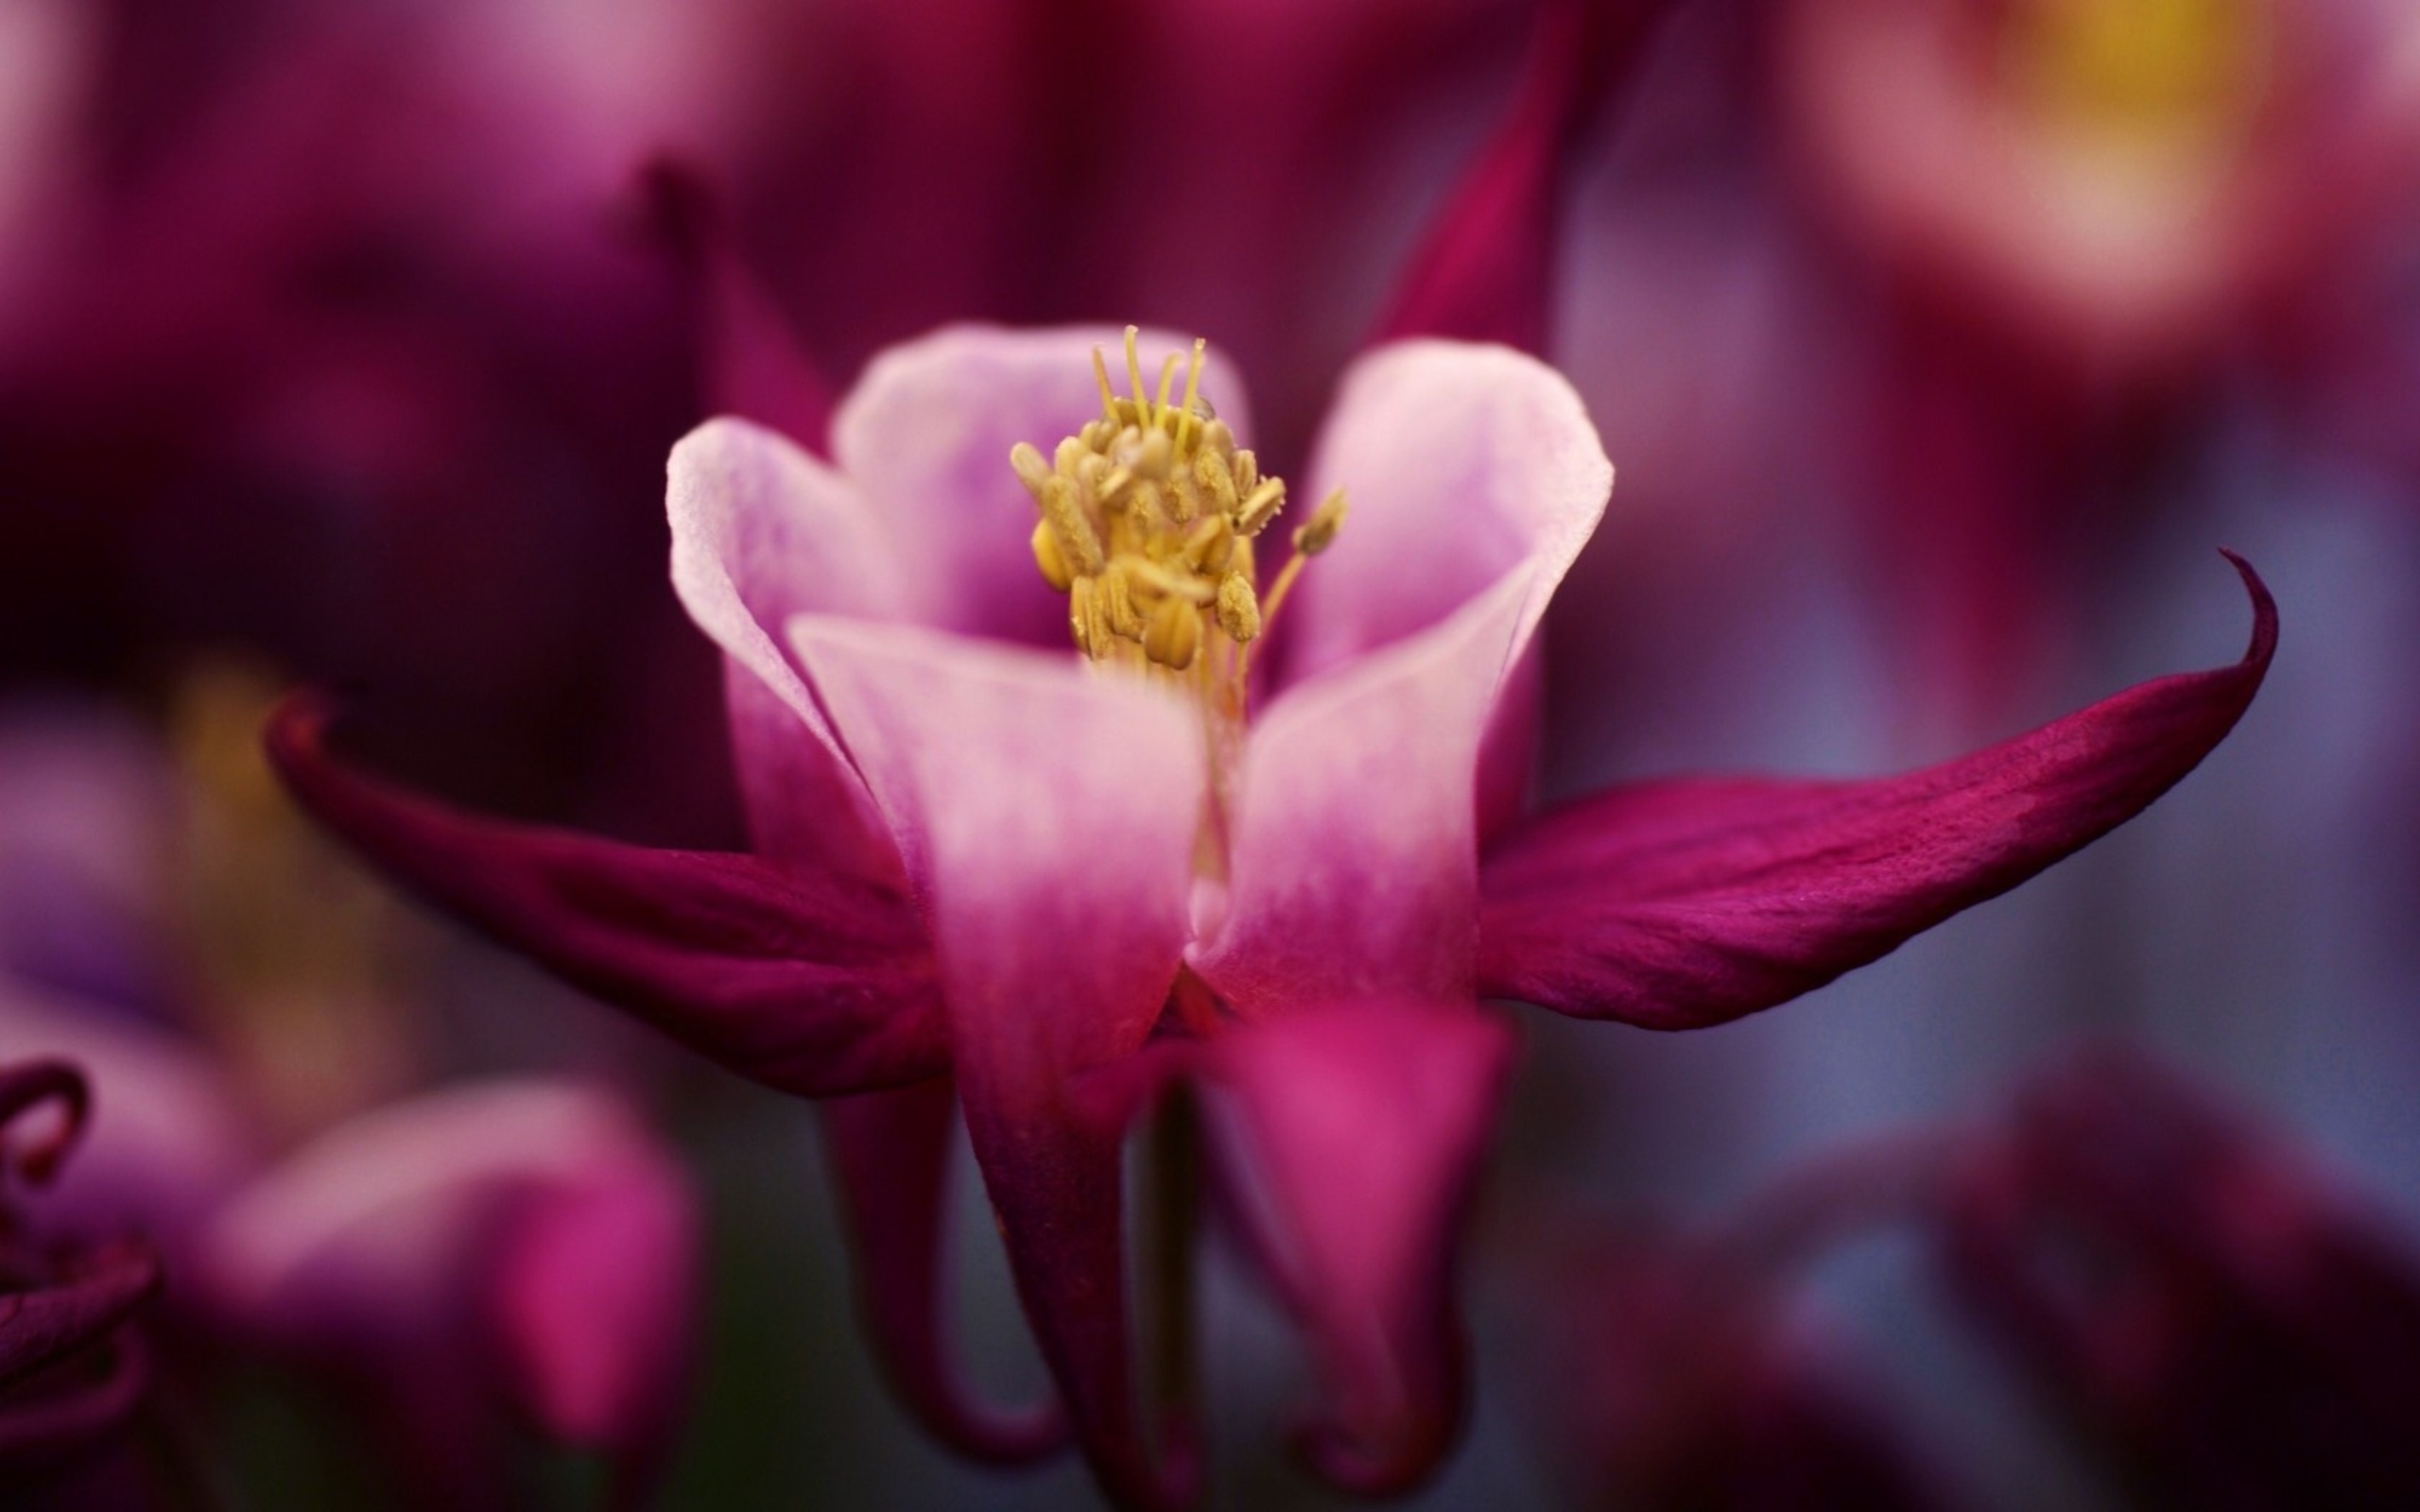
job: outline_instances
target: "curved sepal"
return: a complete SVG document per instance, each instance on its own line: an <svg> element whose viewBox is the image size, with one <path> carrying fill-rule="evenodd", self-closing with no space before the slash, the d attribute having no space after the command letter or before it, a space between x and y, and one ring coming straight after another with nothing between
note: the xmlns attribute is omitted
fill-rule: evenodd
<svg viewBox="0 0 2420 1512"><path fill-rule="evenodd" d="M1625 75L1670 0L1545 0L1520 91L1510 114L1446 198L1408 265L1368 345L1421 335L1498 342L1535 354L1545 348L1550 316L1551 268L1562 183L1570 151L1603 100Z"/></svg>
<svg viewBox="0 0 2420 1512"><path fill-rule="evenodd" d="M790 872L750 855L658 850L467 815L342 765L324 747L329 711L318 697L293 696L273 714L265 736L270 759L297 801L382 868L446 911L742 1075L786 1091L817 1097L902 1084L937 1074L948 1064L929 950L920 919L906 898L862 879Z"/></svg>
<svg viewBox="0 0 2420 1512"><path fill-rule="evenodd" d="M2229 554L2254 601L2255 626L2249 651L2233 666L2150 680L2015 739L1915 773L1858 782L1688 779L1616 788L1539 816L1489 855L1482 868L1480 991L1572 1014L1670 1030L1710 1026L1779 1004L1872 961L1962 909L2003 893L2133 817L2190 771L2234 727L2261 683L2276 646L2275 603L2250 565Z"/></svg>
<svg viewBox="0 0 2420 1512"><path fill-rule="evenodd" d="M896 1394L918 1421L948 1446L980 1463L1016 1466L1043 1457L1064 1445L1068 1428L1055 1402L1026 1411L1002 1411L974 1400L949 1362L942 1324L948 1171L956 1112L954 1086L939 1078L914 1086L825 1101L818 1108L827 1158L850 1229L859 1301L880 1362Z"/></svg>

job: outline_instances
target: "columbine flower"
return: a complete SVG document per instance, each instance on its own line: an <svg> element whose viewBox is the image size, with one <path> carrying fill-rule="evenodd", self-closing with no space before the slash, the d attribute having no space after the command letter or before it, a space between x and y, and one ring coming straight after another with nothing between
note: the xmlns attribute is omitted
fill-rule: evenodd
<svg viewBox="0 0 2420 1512"><path fill-rule="evenodd" d="M2256 631L2240 664L2152 681L2007 744L1908 777L1866 782L1689 781L1616 789L1493 835L1489 749L1516 748L1527 704L1503 697L1552 590L1601 512L1612 472L1575 395L1550 369L1507 349L1418 340L1376 348L1347 373L1300 497L1350 501L1308 514L1298 545L1328 550L1275 564L1243 395L1217 361L1187 378L1214 406L1114 388L1094 367L1112 333L957 328L879 356L835 416L830 463L745 421L709 421L674 451L669 493L675 586L727 658L733 739L758 853L666 852L460 816L331 762L321 708L299 700L272 724L271 749L304 803L376 858L458 913L745 1074L828 1104L874 1316L911 1404L957 1444L1006 1459L1047 1446L1051 1423L1005 1420L966 1403L942 1362L932 1309L950 1075L1028 1307L1073 1429L1111 1493L1139 1503L1185 1496L1187 1438L1152 1464L1129 1364L1118 1156L1124 1119L1172 1075L1203 1089L1220 1176L1327 1372L1329 1409L1305 1443L1331 1479L1377 1489L1409 1484L1436 1461L1457 1418L1461 1381L1447 1247L1507 1059L1504 1030L1472 1005L1494 996L1668 1029L1715 1023L1788 1000L2029 876L2135 814L2198 763L2246 708L2274 648L2274 608L2247 567Z"/></svg>

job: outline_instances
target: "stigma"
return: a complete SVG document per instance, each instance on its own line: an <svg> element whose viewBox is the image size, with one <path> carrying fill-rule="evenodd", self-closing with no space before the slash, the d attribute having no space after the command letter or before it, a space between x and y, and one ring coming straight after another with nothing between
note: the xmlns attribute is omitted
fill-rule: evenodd
<svg viewBox="0 0 2420 1512"><path fill-rule="evenodd" d="M1118 393L1100 348L1092 353L1102 410L1046 454L1024 441L1012 448L1009 462L1038 506L1030 544L1038 572L1054 590L1068 594L1071 639L1087 659L1189 682L1240 716L1253 644L1266 631L1305 559L1332 543L1345 515L1342 490L1333 492L1293 536L1294 552L1264 596L1255 570L1263 537L1288 502L1285 481L1266 473L1200 393L1206 344L1197 339L1188 357L1170 352L1159 370L1155 393L1147 391L1136 350L1137 328L1124 333L1125 396Z"/></svg>

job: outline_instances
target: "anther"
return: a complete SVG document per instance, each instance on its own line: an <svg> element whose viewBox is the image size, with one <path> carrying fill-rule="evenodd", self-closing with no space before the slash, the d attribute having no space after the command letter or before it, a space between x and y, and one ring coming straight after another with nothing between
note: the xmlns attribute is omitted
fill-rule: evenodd
<svg viewBox="0 0 2420 1512"><path fill-rule="evenodd" d="M1256 488L1259 478L1255 454L1248 448L1236 450L1234 455L1233 470L1235 485L1239 493L1249 494Z"/></svg>
<svg viewBox="0 0 2420 1512"><path fill-rule="evenodd" d="M1099 572L1103 559L1101 545L1094 526L1078 503L1076 484L1068 478L1054 475L1046 480L1039 496L1044 518L1055 533L1065 560L1080 574L1088 575Z"/></svg>
<svg viewBox="0 0 2420 1512"><path fill-rule="evenodd" d="M1031 537L1031 548L1037 566L1046 581L1057 592L1069 593L1074 576L1069 569L1051 523L1046 519L1037 522Z"/></svg>
<svg viewBox="0 0 2420 1512"><path fill-rule="evenodd" d="M1181 671L1192 665L1199 644L1201 629L1198 610L1184 599L1170 598L1164 601L1153 614L1142 643L1146 655L1154 662Z"/></svg>
<svg viewBox="0 0 2420 1512"><path fill-rule="evenodd" d="M1145 631L1146 620L1133 595L1132 580L1122 562L1111 564L1099 576L1097 601L1110 629L1115 634L1131 640L1139 639Z"/></svg>
<svg viewBox="0 0 2420 1512"><path fill-rule="evenodd" d="M1284 507L1286 487L1281 479L1271 478L1258 484L1242 502L1236 514L1236 528L1239 534L1247 536L1256 535Z"/></svg>
<svg viewBox="0 0 2420 1512"><path fill-rule="evenodd" d="M1333 543L1344 522L1347 507L1344 490L1340 488L1332 491L1322 503L1307 522L1294 532L1293 542L1297 551L1305 556L1317 555Z"/></svg>
<svg viewBox="0 0 2420 1512"><path fill-rule="evenodd" d="M1225 569L1233 556L1235 540L1232 524L1225 513L1212 513L1202 520L1185 542L1181 555L1184 561L1197 571L1216 573Z"/></svg>
<svg viewBox="0 0 2420 1512"><path fill-rule="evenodd" d="M1220 628L1238 644L1250 643L1259 635L1262 624L1259 606L1250 581L1240 573L1231 573L1219 582L1215 611Z"/></svg>
<svg viewBox="0 0 2420 1512"><path fill-rule="evenodd" d="M1166 494L1169 507L1170 517L1177 525L1189 525L1201 513L1201 491L1194 478L1181 469L1173 476Z"/></svg>
<svg viewBox="0 0 2420 1512"><path fill-rule="evenodd" d="M1194 458L1193 479L1206 496L1211 509L1221 515L1232 515L1236 509L1238 501L1235 480L1227 465L1214 450L1204 450Z"/></svg>
<svg viewBox="0 0 2420 1512"><path fill-rule="evenodd" d="M1039 499L1044 486L1052 474L1051 465L1035 446L1028 442L1020 441L1013 446L1010 455L1011 463L1022 484Z"/></svg>
<svg viewBox="0 0 2420 1512"><path fill-rule="evenodd" d="M1090 577L1077 577L1072 582L1069 617L1071 630L1078 648L1088 657L1098 659L1106 649L1105 641L1098 632L1095 583Z"/></svg>

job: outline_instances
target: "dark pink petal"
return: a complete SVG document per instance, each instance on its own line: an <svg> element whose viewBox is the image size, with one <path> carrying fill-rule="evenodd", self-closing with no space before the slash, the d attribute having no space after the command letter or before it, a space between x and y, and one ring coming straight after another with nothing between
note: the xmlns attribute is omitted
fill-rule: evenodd
<svg viewBox="0 0 2420 1512"><path fill-rule="evenodd" d="M1139 1049L1169 994L1186 933L1193 850L1205 776L1201 729L1190 709L1142 680L1099 676L1071 654L1024 651L913 627L803 617L790 625L791 643L888 817L930 918L962 1108L1027 1312L1086 1455L1113 1499L1138 1505L1177 1502L1190 1464L1152 1465L1137 1419L1126 1314L1119 1137L1077 1116L1068 1095L1075 1077Z"/></svg>
<svg viewBox="0 0 2420 1512"><path fill-rule="evenodd" d="M824 454L836 397L824 377L794 344L786 316L734 246L727 209L716 188L689 164L665 159L648 166L644 185L656 226L691 283L706 412L737 416L783 433L812 453Z"/></svg>
<svg viewBox="0 0 2420 1512"><path fill-rule="evenodd" d="M1511 1061L1512 1039L1501 1022L1464 1006L1375 1003L1310 1008L1220 1037L1202 1052L1210 1114L1223 1153L1241 1167L1230 1179L1253 1194L1238 1204L1280 1291L1306 1332L1328 1390L1321 1413L1305 1427L1301 1443L1322 1476L1362 1494L1400 1494L1431 1474L1460 1429L1465 1404L1465 1347L1453 1293L1454 1252Z"/></svg>
<svg viewBox="0 0 2420 1512"><path fill-rule="evenodd" d="M1544 0L1528 69L1512 112L1439 210L1424 243L1413 254L1372 342L1426 335L1501 343L1533 353L1544 352L1550 316L1551 268L1562 184L1571 150L1603 98L1634 63L1652 26L1669 8L1669 0Z"/></svg>
<svg viewBox="0 0 2420 1512"><path fill-rule="evenodd" d="M1784 1002L1875 959L1962 909L2002 893L2135 816L2191 770L2235 725L2260 684L2276 645L2276 606L2251 567L2230 555L2253 598L2256 619L2250 649L2237 665L2148 681L2016 739L1916 773L1862 782L1684 779L1611 790L1539 817L1489 855L1482 871L1480 991L1575 1014L1673 1030L1715 1024Z"/></svg>
<svg viewBox="0 0 2420 1512"><path fill-rule="evenodd" d="M920 1079L943 1070L947 1059L923 926L906 898L854 878L789 871L749 855L663 850L469 816L343 766L323 748L328 711L310 696L297 696L273 716L266 737L271 759L299 802L405 885L584 989L624 1008L744 1076L804 1096L848 1092Z"/></svg>
<svg viewBox="0 0 2420 1512"><path fill-rule="evenodd" d="M827 1155L850 1229L860 1301L882 1365L896 1393L922 1424L957 1451L985 1463L1018 1464L1039 1458L1064 1443L1067 1426L1054 1406L1011 1415L972 1400L949 1362L943 1326L948 1166L957 1114L955 1089L940 1078L910 1087L824 1101L818 1106Z"/></svg>

